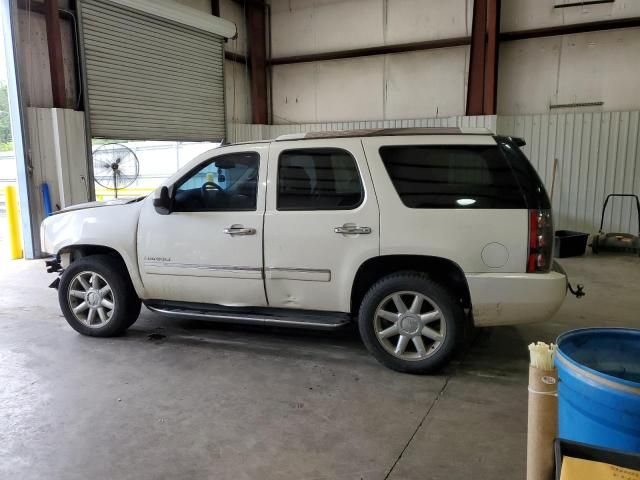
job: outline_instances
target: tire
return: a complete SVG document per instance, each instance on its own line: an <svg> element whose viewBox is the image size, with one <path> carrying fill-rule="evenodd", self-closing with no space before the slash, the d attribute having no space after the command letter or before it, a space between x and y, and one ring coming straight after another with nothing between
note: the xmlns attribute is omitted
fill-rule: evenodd
<svg viewBox="0 0 640 480"><path fill-rule="evenodd" d="M465 314L461 305L451 293L425 275L417 272L401 272L384 277L373 285L366 294L359 309L358 324L361 337L367 349L380 363L391 369L404 373L423 374L435 372L447 364L464 338ZM414 303L416 298L421 298L421 305ZM400 307L395 300L399 297L401 302Z"/></svg>
<svg viewBox="0 0 640 480"><path fill-rule="evenodd" d="M125 330L131 327L137 321L140 314L141 310L142 303L138 297L134 294L135 299L134 300L133 305L131 305L131 309L129 313L131 319L127 323Z"/></svg>
<svg viewBox="0 0 640 480"><path fill-rule="evenodd" d="M74 261L62 274L58 290L58 297L61 309L67 321L72 328L83 335L98 337L109 337L121 335L136 321L141 309L141 303L135 292L124 264L118 258L107 255L93 255Z"/></svg>

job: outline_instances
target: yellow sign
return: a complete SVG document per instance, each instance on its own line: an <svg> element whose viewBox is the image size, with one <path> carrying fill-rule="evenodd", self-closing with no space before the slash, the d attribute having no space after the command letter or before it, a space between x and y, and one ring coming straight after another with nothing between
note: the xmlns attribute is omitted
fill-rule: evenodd
<svg viewBox="0 0 640 480"><path fill-rule="evenodd" d="M574 458L565 456L562 463L561 480L640 480L640 471L628 469L609 464L598 462Z"/></svg>

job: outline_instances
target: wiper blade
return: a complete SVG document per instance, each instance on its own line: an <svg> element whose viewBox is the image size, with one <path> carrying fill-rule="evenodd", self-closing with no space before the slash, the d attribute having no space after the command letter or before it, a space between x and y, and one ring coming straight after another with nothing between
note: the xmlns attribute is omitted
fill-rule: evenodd
<svg viewBox="0 0 640 480"><path fill-rule="evenodd" d="M143 200L148 196L141 196L132 199L127 202L127 204L135 203Z"/></svg>

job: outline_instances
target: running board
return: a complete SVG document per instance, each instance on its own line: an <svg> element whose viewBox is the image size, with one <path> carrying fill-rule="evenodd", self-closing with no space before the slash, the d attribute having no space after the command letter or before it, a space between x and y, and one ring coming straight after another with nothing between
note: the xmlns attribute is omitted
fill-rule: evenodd
<svg viewBox="0 0 640 480"><path fill-rule="evenodd" d="M179 302L153 301L145 301L145 306L151 311L165 315L177 317L208 320L240 324L263 325L321 330L331 330L339 328L351 322L351 317L347 313L266 308L227 307L218 305L196 304L191 304Z"/></svg>

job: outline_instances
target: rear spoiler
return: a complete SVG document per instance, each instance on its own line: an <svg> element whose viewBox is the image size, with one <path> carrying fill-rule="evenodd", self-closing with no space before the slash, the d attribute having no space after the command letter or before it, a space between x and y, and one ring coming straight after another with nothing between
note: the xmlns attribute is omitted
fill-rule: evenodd
<svg viewBox="0 0 640 480"><path fill-rule="evenodd" d="M520 147L526 146L526 142L523 138L519 137L511 136L506 136L502 138L504 138L508 141L509 141Z"/></svg>

